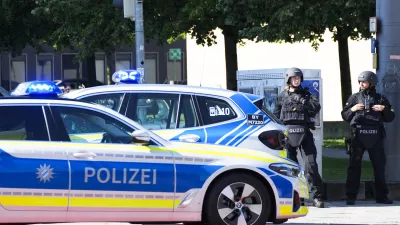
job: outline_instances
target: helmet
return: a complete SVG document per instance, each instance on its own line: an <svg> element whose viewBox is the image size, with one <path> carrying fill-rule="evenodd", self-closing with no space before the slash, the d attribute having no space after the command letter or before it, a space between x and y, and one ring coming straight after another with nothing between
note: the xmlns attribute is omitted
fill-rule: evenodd
<svg viewBox="0 0 400 225"><path fill-rule="evenodd" d="M298 68L293 67L289 69L288 69L285 74L285 82L288 84L290 84L290 78L296 76L300 76L301 80L302 83L303 81L303 72Z"/></svg>
<svg viewBox="0 0 400 225"><path fill-rule="evenodd" d="M368 71L364 71L360 73L358 77L358 82L365 81L369 81L371 87L376 86L378 82L378 80L377 76L374 72Z"/></svg>

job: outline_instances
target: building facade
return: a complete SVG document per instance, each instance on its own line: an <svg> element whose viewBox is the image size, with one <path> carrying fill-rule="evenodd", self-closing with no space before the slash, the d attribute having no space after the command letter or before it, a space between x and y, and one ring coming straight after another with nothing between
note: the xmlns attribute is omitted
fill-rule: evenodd
<svg viewBox="0 0 400 225"><path fill-rule="evenodd" d="M12 90L21 82L36 80L53 80L76 79L83 79L87 78L87 67L86 62L80 62L75 59L76 53L67 49L61 52L55 52L54 49L48 46L43 46L43 52L37 54L34 48L30 47L25 48L21 55L13 57L10 53L4 52L0 53L0 85L7 90ZM187 75L186 52L186 40L182 39L171 44L167 44L160 46L154 41L145 44L145 83L168 83L172 80L181 83L185 83ZM106 84L112 84L111 77L114 72L121 69L133 69L136 67L135 52L135 46L122 47L116 50L113 54L108 55L100 51L96 53L96 77L99 82ZM180 59L171 60L169 53L171 49L180 49L181 53Z"/></svg>

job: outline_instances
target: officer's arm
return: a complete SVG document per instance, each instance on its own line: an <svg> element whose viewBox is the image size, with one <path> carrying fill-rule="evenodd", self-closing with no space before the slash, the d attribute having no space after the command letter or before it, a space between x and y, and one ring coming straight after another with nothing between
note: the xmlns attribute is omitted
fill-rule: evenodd
<svg viewBox="0 0 400 225"><path fill-rule="evenodd" d="M277 100L273 113L277 118L280 118L281 111L282 107L283 93L282 93L278 95Z"/></svg>
<svg viewBox="0 0 400 225"><path fill-rule="evenodd" d="M382 96L382 101L383 99L382 105L384 105L385 106L383 112L382 110L383 117L383 121L386 122L392 122L395 118L395 114L393 109L388 99L384 96Z"/></svg>
<svg viewBox="0 0 400 225"><path fill-rule="evenodd" d="M343 120L350 122L353 118L355 114L355 113L351 111L351 108L354 106L357 99L355 95L351 95L347 101L341 113Z"/></svg>
<svg viewBox="0 0 400 225"><path fill-rule="evenodd" d="M314 114L314 115L318 113L320 111L321 107L320 103L319 102L316 98L317 97L313 96L310 94L308 98L308 101L305 102L304 105L308 111Z"/></svg>

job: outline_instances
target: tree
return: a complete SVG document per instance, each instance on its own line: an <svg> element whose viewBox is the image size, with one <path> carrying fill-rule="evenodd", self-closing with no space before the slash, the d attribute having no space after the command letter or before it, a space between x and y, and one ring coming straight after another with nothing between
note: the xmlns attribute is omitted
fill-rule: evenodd
<svg viewBox="0 0 400 225"><path fill-rule="evenodd" d="M88 70L88 82L90 86L95 85L96 80L95 59L95 52L100 49L109 55L116 47L125 44L129 44L133 43L133 35L134 29L132 26L132 22L123 18L122 10L116 9L112 6L112 0L36 0L37 4L32 13L37 16L45 17L56 26L45 40L47 44L54 47L57 52L69 48L77 52L77 56L76 60L87 62Z"/></svg>
<svg viewBox="0 0 400 225"><path fill-rule="evenodd" d="M277 1L253 0L250 1L246 0L182 0L174 3L164 3L170 5L169 9L174 9L167 13L159 13L158 19L164 18L164 22L158 23L164 27L160 27L161 33L170 35L170 37L176 37L183 33L187 33L196 38L196 43L200 45L206 45L210 46L216 43L216 36L214 32L217 28L221 29L224 35L225 49L226 66L227 88L233 90L237 90L236 73L238 68L237 63L237 44L240 44L245 37L239 35L241 30L248 27L252 27L260 21L265 21L265 15L274 10L271 6ZM170 2L168 1L158 1L161 2ZM170 7L174 5L177 7ZM153 7L158 9L160 7Z"/></svg>
<svg viewBox="0 0 400 225"><path fill-rule="evenodd" d="M134 21L124 18L122 9L116 8L112 5L112 0L38 0L38 4L33 13L47 18L57 25L57 26L46 40L50 44L54 46L56 50L60 51L67 48L70 48L77 52L77 59L82 61L86 59L88 66L88 75L90 85L94 85L95 79L95 52L99 50L103 51L107 54L111 53L117 48L121 46L131 46L135 44L135 30ZM144 18L145 36L146 40L155 39L161 44L166 43L169 39L172 41L182 36L182 32L176 32L172 25L171 21L176 21L177 16L181 16L176 12L183 7L185 1L175 0L166 1L150 0L144 1Z"/></svg>
<svg viewBox="0 0 400 225"><path fill-rule="evenodd" d="M330 0L323 11L323 22L333 34L333 39L338 42L338 46L341 78L342 96L342 105L344 106L352 93L351 80L350 65L348 43L349 38L352 40L356 40L367 39L371 37L369 30L369 25L368 21L370 16L375 15L376 1L374 0Z"/></svg>
<svg viewBox="0 0 400 225"><path fill-rule="evenodd" d="M295 42L299 41L310 40L313 46L317 47L319 42L322 41L322 35L325 30L324 26L317 17L323 4L317 0L302 1L298 0L232 0L188 0L180 2L181 9L177 8L175 12L173 19L167 21L163 29L163 33L168 33L168 30L178 33L188 33L196 38L197 44L210 46L216 43L216 36L213 30L220 28L224 36L226 65L227 88L233 90L237 90L236 72L238 68L237 63L237 44L243 44L246 39L262 41L278 41ZM301 20L302 24L298 25Z"/></svg>
<svg viewBox="0 0 400 225"><path fill-rule="evenodd" d="M368 26L368 18L375 13L375 0L330 0L326 1L310 0L301 0L293 1L286 1L288 2L268 18L263 22L268 25L244 29L242 33L247 36L252 40L261 41L294 43L309 40L316 51L318 49L319 43L324 41L322 36L328 28L332 33L333 40L338 42L339 59L341 75L342 97L343 106L352 92L351 85L350 68L348 46L348 39L357 40L366 39L370 37Z"/></svg>
<svg viewBox="0 0 400 225"><path fill-rule="evenodd" d="M9 52L13 55L19 55L27 45L37 48L40 52L40 44L42 43L42 39L48 35L53 26L52 24L47 22L45 18L38 16L32 15L31 11L36 7L35 0L26 0L22 1L8 0L3 0L0 6L0 28L1 32L0 39L0 52Z"/></svg>

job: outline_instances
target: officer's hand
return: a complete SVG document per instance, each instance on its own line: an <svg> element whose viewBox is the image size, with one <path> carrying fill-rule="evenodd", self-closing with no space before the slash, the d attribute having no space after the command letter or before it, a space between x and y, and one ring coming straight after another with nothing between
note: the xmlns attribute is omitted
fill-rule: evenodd
<svg viewBox="0 0 400 225"><path fill-rule="evenodd" d="M383 111L385 107L384 105L375 105L371 108L375 111Z"/></svg>
<svg viewBox="0 0 400 225"><path fill-rule="evenodd" d="M291 95L292 100L295 102L302 103L300 104L305 104L307 100L299 95L297 94L293 94L295 95Z"/></svg>
<svg viewBox="0 0 400 225"><path fill-rule="evenodd" d="M363 110L364 108L364 104L357 104L355 105L351 108L352 113L353 112L355 112L359 110Z"/></svg>
<svg viewBox="0 0 400 225"><path fill-rule="evenodd" d="M301 96L297 94L293 94L290 96L292 100L293 101L297 103L300 102Z"/></svg>

